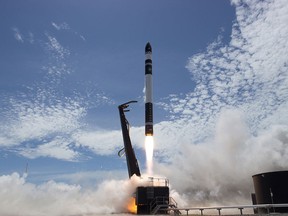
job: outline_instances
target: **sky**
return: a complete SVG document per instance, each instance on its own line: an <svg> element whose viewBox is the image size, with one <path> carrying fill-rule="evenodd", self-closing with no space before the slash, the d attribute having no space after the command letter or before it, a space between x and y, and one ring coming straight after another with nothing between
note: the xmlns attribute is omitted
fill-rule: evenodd
<svg viewBox="0 0 288 216"><path fill-rule="evenodd" d="M220 204L250 204L250 194L253 190L252 175L277 170L288 170L288 117L287 113L288 83L288 7L285 0L250 1L246 0L175 0L139 1L87 0L83 1L69 0L56 1L16 0L0 0L0 75L0 189L0 197L5 197L9 205L1 204L0 213L19 215L15 208L20 206L27 215L63 215L120 212L122 198L141 180L129 179L125 158L119 158L117 153L123 146L118 105L131 100L138 100L126 115L131 125L130 135L142 174L146 172L144 145L144 48L148 41L152 44L153 74L154 132L155 145L153 170L155 175L169 178L171 193L181 206L206 206ZM114 187L120 187L121 195L113 196ZM62 205L56 203L60 192ZM69 211L60 206L74 206ZM11 191L3 190L11 187ZM12 199L15 209L10 203Z"/></svg>

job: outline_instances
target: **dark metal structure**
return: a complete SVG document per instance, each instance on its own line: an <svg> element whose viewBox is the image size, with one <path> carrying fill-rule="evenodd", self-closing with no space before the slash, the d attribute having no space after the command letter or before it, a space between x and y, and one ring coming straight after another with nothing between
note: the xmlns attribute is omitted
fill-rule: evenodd
<svg viewBox="0 0 288 216"><path fill-rule="evenodd" d="M171 203L173 202L170 201L174 201L169 195L169 190L168 181L167 179L163 179L151 178L153 180L152 181L147 183L152 185L144 186L146 187L142 186L137 187L136 192L136 196L137 214L145 215L150 214L168 214L168 207L172 208L177 206L176 202ZM154 183L159 181L160 180L161 181L161 185L154 185Z"/></svg>
<svg viewBox="0 0 288 216"><path fill-rule="evenodd" d="M255 196L253 204L281 204L288 203L288 171L277 171L273 172L270 172L257 174L252 176L253 180L254 188L255 192ZM288 208L286 207L279 208L275 207L268 210L266 208L262 208L258 209L258 213L268 213L267 211L271 212L288 213Z"/></svg>
<svg viewBox="0 0 288 216"><path fill-rule="evenodd" d="M123 149L119 151L118 155L120 155L122 150L125 150L126 159L127 163L128 171L129 178L131 178L134 174L140 177L141 175L137 160L135 154L134 150L132 147L131 141L129 133L129 128L130 126L128 121L125 116L125 112L126 112L130 111L126 108L128 108L130 103L135 103L138 101L129 101L129 102L122 104L118 106L122 131L124 146L124 148Z"/></svg>
<svg viewBox="0 0 288 216"><path fill-rule="evenodd" d="M135 192L132 196L135 198L135 204L137 207L137 214L147 215L152 214L168 214L168 207L173 208L178 207L176 203L170 201L172 200L169 196L169 185L167 179L163 179L150 177L149 180L145 184L145 186L141 186L137 187ZM134 174L141 177L141 175L137 160L132 146L130 137L129 132L129 123L125 116L125 112L130 111L127 109L131 103L135 103L138 101L129 101L129 102L122 104L118 106L124 144L124 148L119 151L117 155L121 156L123 151L126 156L129 178L131 178Z"/></svg>

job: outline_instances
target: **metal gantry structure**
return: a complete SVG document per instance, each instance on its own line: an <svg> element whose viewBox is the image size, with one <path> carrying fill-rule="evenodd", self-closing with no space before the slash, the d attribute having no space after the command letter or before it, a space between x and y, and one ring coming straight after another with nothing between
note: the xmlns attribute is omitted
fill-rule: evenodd
<svg viewBox="0 0 288 216"><path fill-rule="evenodd" d="M127 109L131 103L135 103L138 101L129 101L129 102L122 104L118 106L122 131L124 146L124 148L118 152L119 157L122 150L125 150L126 159L127 163L128 171L129 178L131 178L134 174L140 177L141 175L137 159L135 155L134 149L133 149L129 133L129 130L130 126L128 121L125 116L125 112L126 112L130 111Z"/></svg>

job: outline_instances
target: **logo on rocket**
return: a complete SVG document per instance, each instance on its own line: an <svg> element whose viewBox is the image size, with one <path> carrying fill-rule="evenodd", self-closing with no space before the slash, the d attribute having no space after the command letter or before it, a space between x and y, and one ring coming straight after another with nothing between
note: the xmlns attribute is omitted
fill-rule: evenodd
<svg viewBox="0 0 288 216"><path fill-rule="evenodd" d="M153 112L152 93L152 48L149 42L148 42L145 47L145 136L153 136Z"/></svg>

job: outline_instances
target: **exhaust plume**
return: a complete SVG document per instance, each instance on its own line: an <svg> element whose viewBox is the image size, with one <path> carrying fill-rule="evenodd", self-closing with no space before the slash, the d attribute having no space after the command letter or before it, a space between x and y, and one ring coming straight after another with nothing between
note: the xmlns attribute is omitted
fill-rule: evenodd
<svg viewBox="0 0 288 216"><path fill-rule="evenodd" d="M154 141L153 136L145 136L145 144L146 158L147 174L151 176L153 175L153 157L154 145Z"/></svg>

